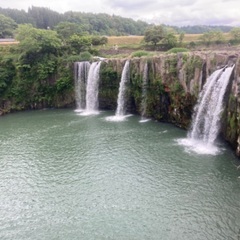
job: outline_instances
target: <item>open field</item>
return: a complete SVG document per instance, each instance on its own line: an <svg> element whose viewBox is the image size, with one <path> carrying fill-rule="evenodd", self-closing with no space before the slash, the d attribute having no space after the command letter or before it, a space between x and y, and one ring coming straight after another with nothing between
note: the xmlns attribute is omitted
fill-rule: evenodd
<svg viewBox="0 0 240 240"><path fill-rule="evenodd" d="M140 45L143 40L144 36L111 36L109 37L108 38L108 45L112 46L115 45L120 45L118 46L125 45ZM183 42L187 43L194 42L198 42L200 37L203 35L201 34L185 34L183 41ZM225 40L229 40L230 39L230 35L231 34L227 33L222 34L224 35ZM178 39L178 34L177 37Z"/></svg>
<svg viewBox="0 0 240 240"><path fill-rule="evenodd" d="M136 44L140 44L143 39L143 36L111 36L109 37L108 38L108 44L111 45L127 45Z"/></svg>
<svg viewBox="0 0 240 240"><path fill-rule="evenodd" d="M108 44L106 45L112 46L116 45L121 46L126 45L124 46L131 45L139 45L142 43L144 36L135 36L131 35L133 36L109 36L108 39ZM183 41L186 43L193 42L198 42L202 34L185 34ZM0 45L7 45L14 44L18 44L17 40L16 42L0 42ZM224 33L224 36L225 40L229 40L230 38L230 34L228 33ZM178 39L178 34L177 37Z"/></svg>

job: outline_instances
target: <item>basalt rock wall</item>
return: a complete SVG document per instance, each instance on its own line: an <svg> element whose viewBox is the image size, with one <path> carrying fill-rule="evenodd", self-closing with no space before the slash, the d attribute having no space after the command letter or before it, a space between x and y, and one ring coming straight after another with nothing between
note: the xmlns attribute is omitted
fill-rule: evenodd
<svg viewBox="0 0 240 240"><path fill-rule="evenodd" d="M130 59L130 78L127 89L127 107L129 113L136 113L141 115L143 110L142 101L143 103L143 85L145 89L145 117L152 118L160 121L169 122L186 129L189 127L193 110L201 90L208 77L212 73L217 69L224 66L235 64L235 68L227 91L225 97L225 108L222 114L222 123L221 134L231 145L236 151L237 155L240 155L240 121L239 117L240 109L240 70L239 55L235 52L196 52L192 53L183 53L164 55L156 57L146 58L134 58ZM120 79L122 70L127 59L110 59L103 61L101 66L100 75L99 103L101 109L108 109L115 110L117 106L117 98ZM147 63L147 83L143 84L144 70Z"/></svg>

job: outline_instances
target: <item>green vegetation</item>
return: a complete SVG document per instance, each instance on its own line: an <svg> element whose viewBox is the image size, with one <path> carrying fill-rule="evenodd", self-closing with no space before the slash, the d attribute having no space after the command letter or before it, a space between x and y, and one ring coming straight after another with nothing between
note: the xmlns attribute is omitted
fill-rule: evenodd
<svg viewBox="0 0 240 240"><path fill-rule="evenodd" d="M172 48L166 52L169 53L175 53L184 52L188 52L190 51L186 48L180 48L174 47L176 48Z"/></svg>
<svg viewBox="0 0 240 240"><path fill-rule="evenodd" d="M14 20L2 14L0 14L0 38L3 38L12 37L13 35L14 30L17 28L17 25Z"/></svg>
<svg viewBox="0 0 240 240"><path fill-rule="evenodd" d="M166 32L165 28L161 25L157 26L155 26L151 28L148 29L145 33L144 37L144 41L147 43L152 43L156 48L157 43L164 39L166 36Z"/></svg>
<svg viewBox="0 0 240 240"><path fill-rule="evenodd" d="M236 27L232 29L230 33L232 37L231 43L235 44L240 43L240 27Z"/></svg>
<svg viewBox="0 0 240 240"><path fill-rule="evenodd" d="M45 29L55 29L63 37L70 37L74 33L78 34L103 35L143 35L146 29L150 25L145 22L141 21L135 21L131 19L120 17L120 16L104 14L98 14L78 12L74 12L70 11L63 14L51 10L47 8L41 7L35 7L33 6L26 12L22 10L12 9L8 9L0 8L0 13L14 20L18 24L31 24L35 27Z"/></svg>
<svg viewBox="0 0 240 240"><path fill-rule="evenodd" d="M208 46L212 43L219 44L223 43L225 41L224 36L222 32L218 30L213 30L215 31L209 31L204 33L199 39L204 45Z"/></svg>
<svg viewBox="0 0 240 240"><path fill-rule="evenodd" d="M133 52L131 55L131 57L138 57L147 56L151 56L152 54L152 53L145 51L135 51L137 52Z"/></svg>
<svg viewBox="0 0 240 240"><path fill-rule="evenodd" d="M179 29L163 25L155 26L140 21L102 14L98 14L71 12L60 14L47 8L31 7L28 12L10 9L0 9L0 38L14 37L20 42L15 45L1 45L0 50L0 112L4 109L8 111L19 109L27 109L67 105L73 102L73 62L80 61L91 61L95 56L108 57L140 57L157 55L159 51L169 53L188 52L187 48L213 45L230 42L237 45L240 41L240 28L234 28L227 36L217 29L205 32L199 41L199 35L189 36ZM169 86L162 85L161 76L155 76L152 92L156 91L158 95L156 99L149 98L149 102L159 100L162 104L168 97L168 93L163 93L164 86L168 89L173 88L176 93L181 86L172 84L178 77L176 56L167 55L164 64L166 78L169 82ZM136 73L132 77L137 85L134 91L135 103L139 105L141 101L141 83L140 74ZM114 68L101 73L106 77L105 83L120 80ZM187 81L191 81L198 61L195 59L187 65ZM116 97L107 89L101 93L104 99ZM114 75L115 80L110 79L109 75ZM159 109L158 118L162 117ZM108 38L106 35L117 35ZM155 71L151 69L150 76ZM119 35L131 35L132 36L121 36ZM113 89L117 92L119 88Z"/></svg>
<svg viewBox="0 0 240 240"><path fill-rule="evenodd" d="M92 59L92 55L87 51L83 52L81 52L79 56L79 58L80 56L79 61L90 61Z"/></svg>
<svg viewBox="0 0 240 240"><path fill-rule="evenodd" d="M4 54L0 59L0 64L1 68L0 75L0 101L5 111L9 111L19 109L29 109L64 105L69 103L69 99L65 99L73 89L72 78L72 72L65 57L70 50L65 46L63 44L55 31L49 30L37 29L28 23L27 25L20 25L18 29L16 38L21 42L17 45L1 49Z"/></svg>

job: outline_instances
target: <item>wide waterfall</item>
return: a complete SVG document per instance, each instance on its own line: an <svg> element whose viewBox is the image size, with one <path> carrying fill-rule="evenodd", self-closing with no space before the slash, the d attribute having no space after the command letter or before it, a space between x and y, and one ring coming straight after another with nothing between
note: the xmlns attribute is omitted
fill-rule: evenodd
<svg viewBox="0 0 240 240"><path fill-rule="evenodd" d="M183 144L190 146L194 146L195 150L204 153L211 153L211 151L214 153L218 152L214 144L218 136L220 129L221 117L224 107L224 98L230 79L234 66L226 67L215 71L207 80L201 92L197 103L194 109L192 124L190 130L188 134L188 139ZM209 151L204 151L208 148Z"/></svg>
<svg viewBox="0 0 240 240"><path fill-rule="evenodd" d="M85 61L81 62L77 62L74 64L75 76L75 92L76 110L74 111L79 112L83 111L84 108L85 110L86 104L86 83L88 75L90 64L88 61Z"/></svg>
<svg viewBox="0 0 240 240"><path fill-rule="evenodd" d="M194 110L194 112L191 130L189 133L189 137L195 139L200 139L208 143L214 143L218 135L220 127L221 114L223 109L224 104L223 103L224 97L230 78L234 66L225 68L216 71L211 75L204 86L199 98L198 102Z"/></svg>
<svg viewBox="0 0 240 240"><path fill-rule="evenodd" d="M141 118L140 122L145 122L149 120L150 119L146 119L147 102L147 93L148 77L148 63L146 62L144 66L143 75L142 89L142 93L141 110Z"/></svg>

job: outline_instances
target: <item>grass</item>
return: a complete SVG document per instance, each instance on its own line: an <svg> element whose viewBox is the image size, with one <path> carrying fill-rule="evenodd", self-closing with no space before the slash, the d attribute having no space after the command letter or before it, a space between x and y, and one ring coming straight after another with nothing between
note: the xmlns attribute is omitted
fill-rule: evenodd
<svg viewBox="0 0 240 240"><path fill-rule="evenodd" d="M135 46L133 45L139 45L142 43L144 36L111 36L109 37L108 38L108 45L112 46L116 45L121 46L127 45L129 48L129 45ZM185 34L184 36L183 43L198 42L199 42L199 38L203 35L201 34ZM226 41L230 40L231 36L229 33L223 33L224 37ZM179 38L179 35L176 35L177 38Z"/></svg>
<svg viewBox="0 0 240 240"><path fill-rule="evenodd" d="M184 52L188 52L189 50L185 48L173 48L169 50L168 49L167 53L173 53Z"/></svg>
<svg viewBox="0 0 240 240"><path fill-rule="evenodd" d="M143 36L111 36L109 37L108 38L108 45L120 45L118 46L123 45L133 45L137 44L137 45L141 44L142 40L143 40Z"/></svg>

